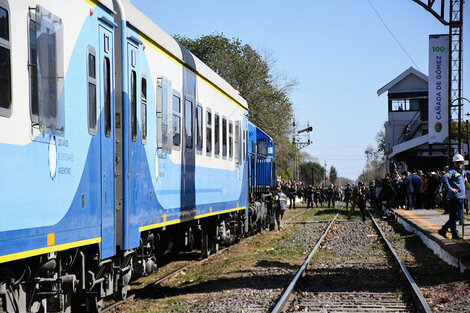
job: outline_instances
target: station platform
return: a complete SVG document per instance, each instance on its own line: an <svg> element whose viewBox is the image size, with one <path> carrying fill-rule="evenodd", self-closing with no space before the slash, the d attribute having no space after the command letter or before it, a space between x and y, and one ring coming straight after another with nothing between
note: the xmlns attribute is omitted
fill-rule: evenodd
<svg viewBox="0 0 470 313"><path fill-rule="evenodd" d="M448 221L448 215L436 210L399 210L394 210L394 214L397 221L409 231L418 235L425 245L434 251L442 260L451 265L459 268L462 273L466 270L470 270L470 251L468 247L470 246L470 225L465 225L464 232L461 224L456 225L460 236L464 236L464 240L452 240L449 231L446 239L436 232Z"/></svg>

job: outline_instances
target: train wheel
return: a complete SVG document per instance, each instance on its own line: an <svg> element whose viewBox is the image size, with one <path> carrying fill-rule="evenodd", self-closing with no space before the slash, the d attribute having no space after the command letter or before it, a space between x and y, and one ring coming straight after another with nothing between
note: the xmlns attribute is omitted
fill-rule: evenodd
<svg viewBox="0 0 470 313"><path fill-rule="evenodd" d="M119 291L116 292L116 300L118 301L127 299L128 292L129 288L129 285L128 285L121 287Z"/></svg>
<svg viewBox="0 0 470 313"><path fill-rule="evenodd" d="M99 297L87 297L86 300L86 308L87 312L96 313L100 313L103 308L103 298Z"/></svg>
<svg viewBox="0 0 470 313"><path fill-rule="evenodd" d="M208 227L205 225L204 224L201 228L201 252L202 258L207 258L210 256L211 252L209 241L210 241L208 230Z"/></svg>
<svg viewBox="0 0 470 313"><path fill-rule="evenodd" d="M218 244L216 239L215 236L210 236L209 241L211 252L211 254L215 254L218 253L219 248L219 244Z"/></svg>

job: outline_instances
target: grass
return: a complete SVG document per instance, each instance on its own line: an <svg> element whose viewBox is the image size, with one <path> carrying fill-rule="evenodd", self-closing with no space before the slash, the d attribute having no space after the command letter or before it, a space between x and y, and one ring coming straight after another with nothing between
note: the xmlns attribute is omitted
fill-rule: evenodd
<svg viewBox="0 0 470 313"><path fill-rule="evenodd" d="M395 236L387 237L387 241L388 240L392 242L403 242L407 240L408 239L417 237L417 235L415 234L409 234L411 235Z"/></svg>
<svg viewBox="0 0 470 313"><path fill-rule="evenodd" d="M206 263L195 266L190 269L183 274L178 275L165 283L164 285L173 288L184 288L193 287L208 281L215 280L219 277L237 275L255 267L257 263L264 262L276 262L280 264L291 265L296 264L305 257L305 252L300 242L296 240L297 235L294 232L294 235L287 231L280 232L264 232L255 238L251 238L244 244L234 247L225 253L207 261ZM293 227L292 225L285 228Z"/></svg>
<svg viewBox="0 0 470 313"><path fill-rule="evenodd" d="M365 250L368 251L372 251L376 250L381 251L385 251L385 248L383 244L381 243L376 243L378 244L369 245L365 247Z"/></svg>
<svg viewBox="0 0 470 313"><path fill-rule="evenodd" d="M151 299L144 299L139 302L137 307L129 311L132 313L139 313L143 312L154 313L179 312L183 312L188 309L188 305L183 303L185 302L183 298L179 296L170 296L162 299L160 303L156 303Z"/></svg>

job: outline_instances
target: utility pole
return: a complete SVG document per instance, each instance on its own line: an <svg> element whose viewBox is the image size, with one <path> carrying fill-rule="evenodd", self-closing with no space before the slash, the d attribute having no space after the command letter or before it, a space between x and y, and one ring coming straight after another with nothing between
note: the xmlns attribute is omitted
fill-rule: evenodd
<svg viewBox="0 0 470 313"><path fill-rule="evenodd" d="M310 132L314 131L313 130L313 127L309 125L308 121L307 126L297 131L296 128L296 123L294 119L293 121L293 131L292 144L294 148L294 167L293 176L294 180L298 179L297 162L297 153L302 149L311 144L310 136Z"/></svg>

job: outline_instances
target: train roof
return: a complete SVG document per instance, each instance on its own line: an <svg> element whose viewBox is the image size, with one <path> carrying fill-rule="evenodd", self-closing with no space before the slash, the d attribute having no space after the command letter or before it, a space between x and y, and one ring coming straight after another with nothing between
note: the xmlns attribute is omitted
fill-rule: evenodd
<svg viewBox="0 0 470 313"><path fill-rule="evenodd" d="M114 8L113 1L111 0L95 0L96 2L100 2L99 3L113 12L115 11Z"/></svg>
<svg viewBox="0 0 470 313"><path fill-rule="evenodd" d="M212 84L228 96L245 108L248 109L248 105L245 99L240 96L239 92L228 83L188 50L180 44L171 36L164 31L143 13L135 7L128 1L123 0L117 0L122 4L125 14L122 18L139 31L139 32L152 41L179 62L190 69L203 78Z"/></svg>
<svg viewBox="0 0 470 313"><path fill-rule="evenodd" d="M272 137L270 136L264 131L256 125L250 121L249 120L249 125L255 128L257 133L257 137L258 137L258 133L260 133L271 141L273 141Z"/></svg>

